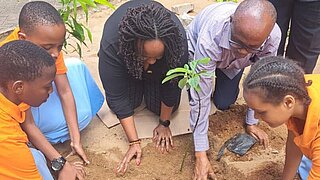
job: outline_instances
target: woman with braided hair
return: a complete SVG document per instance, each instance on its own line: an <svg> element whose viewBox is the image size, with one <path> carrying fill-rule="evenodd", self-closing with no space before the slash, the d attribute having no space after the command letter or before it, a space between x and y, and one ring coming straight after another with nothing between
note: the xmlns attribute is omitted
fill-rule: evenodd
<svg viewBox="0 0 320 180"><path fill-rule="evenodd" d="M255 111L255 118L263 120L272 127L278 127L286 122L288 129L288 136L286 146L286 153L285 164L282 179L293 179L296 173L303 154L312 161L312 166L307 179L320 179L320 110L320 74L314 74L304 75L304 70L292 61L281 57L269 57L257 61L252 67L244 82L244 98L250 108Z"/></svg>
<svg viewBox="0 0 320 180"><path fill-rule="evenodd" d="M163 153L168 150L173 146L172 135L169 127L171 114L179 107L181 91L175 80L170 83L160 84L169 68L170 69L185 65L188 59L187 41L184 29L177 17L158 2L147 0L137 0L127 2L118 8L110 17L105 24L99 52L99 70L100 76L106 95L106 99L110 108L117 116L126 134L129 144L129 148L124 158L117 168L117 173L125 173L132 158L136 157L136 165L140 165L142 152L134 121L134 109L139 106L144 98L147 108L155 114L160 116L159 120L159 124L153 131L153 139L158 149Z"/></svg>

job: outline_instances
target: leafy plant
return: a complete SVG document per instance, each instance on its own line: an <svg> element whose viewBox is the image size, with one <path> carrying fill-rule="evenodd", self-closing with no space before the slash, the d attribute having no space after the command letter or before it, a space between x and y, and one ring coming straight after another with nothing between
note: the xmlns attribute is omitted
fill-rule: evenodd
<svg viewBox="0 0 320 180"><path fill-rule="evenodd" d="M68 34L65 41L64 46L65 50L68 45L72 47L79 55L81 58L82 56L82 45L85 45L87 48L86 39L86 34L89 39L89 40L92 44L92 34L89 28L85 25L78 21L77 16L77 6L81 6L86 18L86 23L88 23L89 15L88 7L91 7L96 8L98 3L99 4L100 4L108 7L112 9L116 9L115 8L111 3L106 0L59 0L59 3L63 6L58 10L63 20L67 27L67 32ZM69 41L73 39L70 37L74 37L75 39L76 46L69 42Z"/></svg>
<svg viewBox="0 0 320 180"><path fill-rule="evenodd" d="M181 77L183 77L178 83L179 88L182 89L185 87L188 89L193 88L196 92L198 98L199 106L199 111L194 129L193 131L196 129L200 115L201 105L199 93L198 93L201 89L199 85L200 79L200 75L211 77L215 75L213 73L209 73L205 70L203 70L199 72L195 71L198 64L206 64L210 62L210 58L202 58L204 59L200 59L192 61L184 65L184 67L180 67L173 69L169 70L166 74L166 77L163 79L162 84L167 82L177 77L183 76Z"/></svg>

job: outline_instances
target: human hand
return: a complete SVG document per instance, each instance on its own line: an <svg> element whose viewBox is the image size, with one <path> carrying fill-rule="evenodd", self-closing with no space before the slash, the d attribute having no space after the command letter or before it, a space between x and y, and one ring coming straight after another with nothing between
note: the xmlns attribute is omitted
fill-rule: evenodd
<svg viewBox="0 0 320 180"><path fill-rule="evenodd" d="M265 149L266 148L269 146L269 141L268 136L265 131L264 131L261 129L256 125L246 125L246 129L247 133L251 135L261 143L259 144L263 144Z"/></svg>
<svg viewBox="0 0 320 180"><path fill-rule="evenodd" d="M207 157L206 152L196 152L195 154L196 160L195 164L194 173L193 179L196 180L207 180L208 178L216 180L216 177L214 173L210 163Z"/></svg>
<svg viewBox="0 0 320 180"><path fill-rule="evenodd" d="M66 162L62 169L59 173L58 180L76 180L74 179L84 180L84 179L86 175L83 165L84 164L80 162L76 162L71 165L69 162Z"/></svg>
<svg viewBox="0 0 320 180"><path fill-rule="evenodd" d="M70 146L72 150L71 153L69 153L66 157L67 159L70 155L71 156L76 154L79 155L81 159L85 162L85 166L86 165L90 164L90 162L87 157L84 151L80 142L78 143L73 143L71 140Z"/></svg>
<svg viewBox="0 0 320 180"><path fill-rule="evenodd" d="M162 152L160 153L164 153L166 149L167 153L168 152L171 146L172 149L174 145L173 143L171 131L169 127L164 127L164 126L159 124L153 131L153 140L156 144L156 148Z"/></svg>
<svg viewBox="0 0 320 180"><path fill-rule="evenodd" d="M116 174L122 175L127 171L129 163L131 160L131 159L135 157L136 159L136 165L139 166L141 162L141 158L142 152L140 144L134 144L130 145L128 150L125 156L122 161L117 167L115 171L116 171Z"/></svg>

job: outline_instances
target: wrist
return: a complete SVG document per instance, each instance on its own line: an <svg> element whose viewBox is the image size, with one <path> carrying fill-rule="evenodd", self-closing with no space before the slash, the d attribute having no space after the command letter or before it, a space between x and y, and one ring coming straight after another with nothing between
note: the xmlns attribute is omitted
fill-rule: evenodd
<svg viewBox="0 0 320 180"><path fill-rule="evenodd" d="M51 161L51 169L55 172L60 172L63 168L67 162L65 158L61 156L57 158L56 158Z"/></svg>
<svg viewBox="0 0 320 180"><path fill-rule="evenodd" d="M170 120L163 120L159 118L159 124L165 127L169 127L170 125Z"/></svg>
<svg viewBox="0 0 320 180"><path fill-rule="evenodd" d="M206 151L196 151L195 153L195 157L198 158L207 158L207 154Z"/></svg>
<svg viewBox="0 0 320 180"><path fill-rule="evenodd" d="M138 140L130 141L129 142L129 146L138 145L142 144L141 143L141 139L136 139Z"/></svg>

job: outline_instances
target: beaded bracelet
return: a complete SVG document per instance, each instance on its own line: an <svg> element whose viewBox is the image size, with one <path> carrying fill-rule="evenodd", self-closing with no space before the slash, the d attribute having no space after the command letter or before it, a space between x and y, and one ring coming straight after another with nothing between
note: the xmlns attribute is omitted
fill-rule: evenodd
<svg viewBox="0 0 320 180"><path fill-rule="evenodd" d="M137 139L139 140L130 141L129 144L129 146L131 146L135 144L141 144L141 139Z"/></svg>

